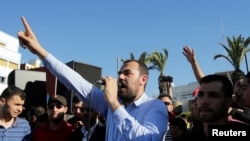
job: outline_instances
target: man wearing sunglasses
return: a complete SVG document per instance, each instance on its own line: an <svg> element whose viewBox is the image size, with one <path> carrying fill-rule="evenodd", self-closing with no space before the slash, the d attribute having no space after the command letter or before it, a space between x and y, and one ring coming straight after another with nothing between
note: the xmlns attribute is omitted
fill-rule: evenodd
<svg viewBox="0 0 250 141"><path fill-rule="evenodd" d="M59 95L57 95L57 96L49 98L48 105L47 113L49 118L49 121L43 126L41 126L35 129L33 134L32 137L32 141L67 141L71 140L69 138L73 131L73 126L64 120L64 116L68 109L66 100L63 96Z"/></svg>

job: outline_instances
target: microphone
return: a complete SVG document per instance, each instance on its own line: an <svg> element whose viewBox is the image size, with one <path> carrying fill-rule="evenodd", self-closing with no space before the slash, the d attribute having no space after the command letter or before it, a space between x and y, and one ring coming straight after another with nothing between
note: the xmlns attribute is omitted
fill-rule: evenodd
<svg viewBox="0 0 250 141"><path fill-rule="evenodd" d="M101 80L97 80L96 83L101 85L105 85L105 81Z"/></svg>
<svg viewBox="0 0 250 141"><path fill-rule="evenodd" d="M106 85L105 82L106 81L101 80L97 80L96 83L102 85ZM117 84L118 88L121 88L121 82L117 81Z"/></svg>

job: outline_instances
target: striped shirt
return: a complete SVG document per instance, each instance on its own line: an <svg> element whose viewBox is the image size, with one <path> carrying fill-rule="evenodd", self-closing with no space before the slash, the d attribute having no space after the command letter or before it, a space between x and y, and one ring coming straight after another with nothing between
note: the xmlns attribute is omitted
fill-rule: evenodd
<svg viewBox="0 0 250 141"><path fill-rule="evenodd" d="M168 130L164 135L163 140L161 141L172 141L172 138L170 130Z"/></svg>
<svg viewBox="0 0 250 141"><path fill-rule="evenodd" d="M168 129L165 134L164 133L163 140L161 141L172 141L172 139L171 132L169 126L170 123L168 123Z"/></svg>
<svg viewBox="0 0 250 141"><path fill-rule="evenodd" d="M7 129L1 125L0 126L0 141L29 141L30 139L30 132L31 134L30 126L27 120L20 118L16 118L13 124L8 128Z"/></svg>

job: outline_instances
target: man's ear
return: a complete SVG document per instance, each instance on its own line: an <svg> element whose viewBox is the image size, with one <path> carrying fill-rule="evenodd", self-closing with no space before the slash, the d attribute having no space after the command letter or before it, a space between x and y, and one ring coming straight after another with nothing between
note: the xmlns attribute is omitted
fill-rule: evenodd
<svg viewBox="0 0 250 141"><path fill-rule="evenodd" d="M5 105L6 101L5 98L0 98L0 106L1 106Z"/></svg>
<svg viewBox="0 0 250 141"><path fill-rule="evenodd" d="M69 108L65 106L64 109L64 113L67 113L68 109Z"/></svg>
<svg viewBox="0 0 250 141"><path fill-rule="evenodd" d="M144 84L147 83L148 79L148 76L146 75L141 76L142 78L141 79Z"/></svg>
<svg viewBox="0 0 250 141"><path fill-rule="evenodd" d="M35 122L37 119L37 117L33 115L31 118L32 122Z"/></svg>

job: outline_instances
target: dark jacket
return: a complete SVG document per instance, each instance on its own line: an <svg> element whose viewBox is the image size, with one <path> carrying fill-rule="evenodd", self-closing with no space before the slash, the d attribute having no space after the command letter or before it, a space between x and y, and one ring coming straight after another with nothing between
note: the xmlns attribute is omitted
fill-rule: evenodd
<svg viewBox="0 0 250 141"><path fill-rule="evenodd" d="M105 125L100 122L98 122L98 124L95 129L90 138L88 141L105 141L106 127ZM71 137L70 136L70 140L75 141L82 141L83 136L83 132L82 134L81 129L83 127L77 127L79 128L75 129Z"/></svg>
<svg viewBox="0 0 250 141"><path fill-rule="evenodd" d="M230 113L234 119L235 119L239 120L248 124L250 124L250 109L246 108L243 110L243 112L240 111L234 108L233 108L231 112Z"/></svg>

